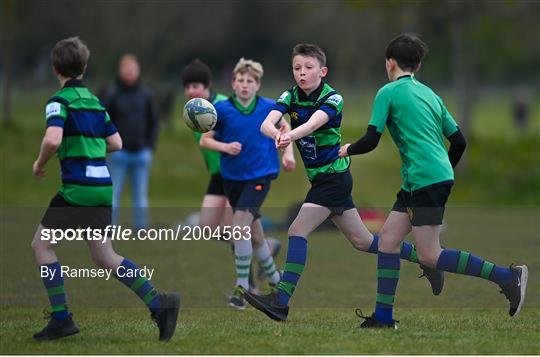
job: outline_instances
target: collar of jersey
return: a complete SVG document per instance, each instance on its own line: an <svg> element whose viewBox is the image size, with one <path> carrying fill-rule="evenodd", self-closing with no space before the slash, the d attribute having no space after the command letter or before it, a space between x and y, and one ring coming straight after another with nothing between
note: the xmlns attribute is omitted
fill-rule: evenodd
<svg viewBox="0 0 540 357"><path fill-rule="evenodd" d="M412 79L412 75L410 74L406 74L401 76L400 76L395 80L401 80L399 79L407 78Z"/></svg>
<svg viewBox="0 0 540 357"><path fill-rule="evenodd" d="M237 99L235 94L233 94L230 98L230 99L232 103L242 114L247 115L251 114L254 110L258 101L259 97L259 96L256 95L250 104L246 107L243 106Z"/></svg>
<svg viewBox="0 0 540 357"><path fill-rule="evenodd" d="M217 94L215 92L211 91L210 90L209 96L207 100L211 103L213 103L216 98Z"/></svg>
<svg viewBox="0 0 540 357"><path fill-rule="evenodd" d="M301 102L309 102L316 103L325 85L325 84L322 80L320 84L309 96L299 87L298 88L298 101Z"/></svg>
<svg viewBox="0 0 540 357"><path fill-rule="evenodd" d="M83 80L77 79L70 79L64 84L63 88L72 87L83 87L85 86L82 81Z"/></svg>

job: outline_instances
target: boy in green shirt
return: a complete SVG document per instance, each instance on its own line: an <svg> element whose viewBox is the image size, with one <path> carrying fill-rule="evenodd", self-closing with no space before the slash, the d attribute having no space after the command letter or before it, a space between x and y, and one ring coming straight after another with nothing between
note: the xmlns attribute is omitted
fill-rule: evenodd
<svg viewBox="0 0 540 357"><path fill-rule="evenodd" d="M509 316L515 316L521 309L525 294L528 275L527 265L500 267L466 252L440 248L439 238L446 201L450 193L454 178L453 168L457 165L465 149L465 140L457 125L440 98L431 89L414 78L414 73L419 70L428 47L416 35L402 34L391 41L386 50L386 69L390 82L381 88L377 93L366 135L355 143L341 146L340 157L365 153L375 149L386 125L400 153L402 162L401 173L403 183L391 212L380 232L378 259L378 282L375 312L362 323L362 328L385 327L396 328L396 322L393 318L393 307L400 269L399 249L401 243L411 229L417 249L418 258L423 265L440 270L484 278L498 284L510 303ZM451 145L447 153L443 137L449 140Z"/></svg>

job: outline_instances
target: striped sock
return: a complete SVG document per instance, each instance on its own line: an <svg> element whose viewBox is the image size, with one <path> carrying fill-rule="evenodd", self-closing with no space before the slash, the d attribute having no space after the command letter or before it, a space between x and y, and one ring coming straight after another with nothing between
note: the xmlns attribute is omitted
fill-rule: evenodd
<svg viewBox="0 0 540 357"><path fill-rule="evenodd" d="M159 308L161 300L157 291L146 277L140 276L140 268L128 259L125 257L120 265L126 269L125 271L130 271L134 273L132 277L122 276L122 277L115 275L118 280L127 286L139 296L150 310L152 313Z"/></svg>
<svg viewBox="0 0 540 357"><path fill-rule="evenodd" d="M390 253L378 252L378 269L377 267L378 281L375 313L376 320L381 323L391 323L393 320L393 307L400 271L400 253Z"/></svg>
<svg viewBox="0 0 540 357"><path fill-rule="evenodd" d="M245 290L249 290L249 280L251 264L252 256L252 244L250 240L241 239L234 242L234 247L236 271L237 280L236 281L236 286L242 286Z"/></svg>
<svg viewBox="0 0 540 357"><path fill-rule="evenodd" d="M278 299L281 305L288 306L291 297L295 289L301 275L304 269L307 257L307 242L306 238L298 236L290 236L287 255L283 276L278 285Z"/></svg>
<svg viewBox="0 0 540 357"><path fill-rule="evenodd" d="M66 300L66 296L64 288L64 280L61 274L61 267L58 261L53 263L40 266L40 272L45 269L41 267L47 267L47 271L52 272L54 268L55 275L53 275L52 280L48 277L41 277L47 293L52 310L52 317L61 321L69 316Z"/></svg>
<svg viewBox="0 0 540 357"><path fill-rule="evenodd" d="M418 263L417 254L415 245L407 242L402 242L401 244L400 257L401 259L409 261L413 263ZM377 235L373 235L373 240L367 252L374 254L378 254L378 246L379 238Z"/></svg>
<svg viewBox="0 0 540 357"><path fill-rule="evenodd" d="M275 285L275 284L279 283L280 279L280 275L276 268L275 264L268 245L265 239L263 244L258 248L253 251L254 255L260 263L270 283Z"/></svg>
<svg viewBox="0 0 540 357"><path fill-rule="evenodd" d="M444 249L441 253L437 262L437 269L455 273L479 277L496 283L499 285L504 285L510 283L512 280L512 273L510 269L506 267L501 267L477 257L467 252L454 250Z"/></svg>

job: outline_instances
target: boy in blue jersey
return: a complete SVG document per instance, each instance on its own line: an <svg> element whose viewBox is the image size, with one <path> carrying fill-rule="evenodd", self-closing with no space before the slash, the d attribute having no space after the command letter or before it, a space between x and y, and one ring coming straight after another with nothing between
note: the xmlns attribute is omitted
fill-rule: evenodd
<svg viewBox="0 0 540 357"><path fill-rule="evenodd" d="M520 311L525 297L528 275L527 265L502 267L466 252L441 248L439 238L445 205L450 193L454 178L454 169L463 154L466 144L464 136L439 97L429 88L413 77L418 70L428 48L416 35L402 34L391 41L386 50L386 70L390 82L381 88L375 97L371 119L365 136L353 144L345 144L340 151L340 157L367 153L376 147L386 125L399 151L403 164L401 170L403 184L390 214L381 230L378 258L378 281L375 312L370 316L361 316L366 320L361 324L362 328L397 327L393 315L393 307L400 269L399 250L400 244L411 230L417 247L419 260L427 266L445 271L479 277L497 283L510 303L509 315L514 316ZM443 137L451 143L447 153Z"/></svg>
<svg viewBox="0 0 540 357"><path fill-rule="evenodd" d="M371 234L363 223L351 197L352 179L349 169L350 161L348 157L340 158L338 154L341 140L341 127L343 100L342 96L326 83L322 81L328 71L325 54L318 46L310 44L299 44L294 47L292 54L292 68L296 86L282 94L262 125L260 130L268 137L274 139L279 148L288 148L295 141L303 160L311 187L296 218L289 228L289 242L287 258L282 279L276 292L262 296L247 293L246 298L248 302L274 320L283 321L288 317L289 301L303 272L307 256L307 236L329 217L356 249L376 254L378 250L378 237ZM424 272L431 284L434 295L440 294L443 284L443 277L439 271L423 267ZM401 258L417 263L415 247L405 241L402 245ZM276 127L284 113L289 113L293 130L289 132L281 132Z"/></svg>
<svg viewBox="0 0 540 357"><path fill-rule="evenodd" d="M198 226L203 227L210 227L213 231L218 227L231 226L233 213L230 205L223 189L223 179L220 172L220 152L206 149L200 147L200 141L203 134L193 131L192 132L197 144L201 150L202 155L210 175L210 179L201 207ZM181 77L185 96L188 100L195 98L202 98L208 100L214 105L221 101L228 99L228 96L212 91L212 71L206 64L199 59L195 59L186 66L182 71ZM274 238L267 238L273 258L275 259L280 250L281 246L280 242ZM250 271L249 281L250 291L257 291L253 277L253 271ZM259 271L258 275L261 279L265 276L263 267L259 266ZM229 242L234 252L234 246L230 240Z"/></svg>
<svg viewBox="0 0 540 357"><path fill-rule="evenodd" d="M234 245L236 269L236 289L229 301L229 306L239 309L245 309L244 293L249 289L248 278L253 254L262 265L271 286L276 286L280 279L280 275L276 268L261 225L259 210L270 188L271 181L277 177L279 172L279 156L274 141L262 135L259 129L262 122L275 104L273 100L258 96L257 92L260 88L263 71L262 64L242 58L234 68L232 86L235 94L227 100L216 104L218 120L214 130L204 134L201 140L201 147L221 152L221 174L223 178L224 191L234 211L233 220L233 227L241 232L241 239L234 239ZM296 166L292 150L288 149L284 152L282 160L285 170L292 170ZM286 130L285 125L282 130Z"/></svg>
<svg viewBox="0 0 540 357"><path fill-rule="evenodd" d="M33 238L32 247L52 309L49 322L45 328L33 336L40 341L62 338L80 332L68 310L61 267L55 252L56 243L47 239L46 230L57 229L64 231L80 228L100 231L101 237L105 236L111 222L112 184L105 158L106 153L122 149L122 140L105 109L82 82L90 53L85 45L77 36L59 41L51 51L53 70L62 88L47 102L46 113L47 127L38 157L33 166L33 174L39 178L45 177L45 165L54 155L58 155L62 172L62 185L50 204ZM114 250L110 239L88 239L87 243L94 263L104 269L110 269L116 278L139 296L149 308L152 319L158 324L160 340L169 340L174 333L179 309L180 298L178 294L159 294L147 277L142 276L140 268L130 260L117 254Z"/></svg>

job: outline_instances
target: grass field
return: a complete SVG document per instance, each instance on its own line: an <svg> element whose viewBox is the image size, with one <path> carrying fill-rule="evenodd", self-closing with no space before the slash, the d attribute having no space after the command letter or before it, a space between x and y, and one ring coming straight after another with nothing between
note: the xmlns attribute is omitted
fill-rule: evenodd
<svg viewBox="0 0 540 357"><path fill-rule="evenodd" d="M31 334L42 327L41 311L48 304L28 246L34 227L29 223L39 218L40 210L12 209L3 211L3 230L0 256L2 280L0 322L0 352L20 354L132 354L372 354L539 354L540 314L539 243L539 209L448 209L443 242L446 246L470 251L500 264L526 263L531 272L526 303L518 318L510 319L507 314L507 302L493 283L469 277L447 274L445 288L441 296L433 297L426 280L417 278L421 270L413 264L404 262L398 290L396 319L401 320L399 331L360 331L355 328L359 321L354 314L354 308L359 307L366 313L371 312L376 286L375 256L353 250L347 241L334 231L320 231L310 237L307 267L292 303L290 322L283 324L274 323L255 310L231 311L225 308L225 294L232 289L234 270L229 248L225 244L216 242L115 242L117 250L140 264L155 268L154 283L161 291L179 291L184 299L177 333L169 344L155 342L157 332L137 298L119 282L99 279L66 279L68 302L82 330L81 335L61 341L43 344L31 341ZM73 267L92 267L84 242L66 242L58 248L60 263ZM285 243L285 232L269 232ZM163 217L174 212L161 211ZM282 266L283 254L277 261Z"/></svg>
<svg viewBox="0 0 540 357"><path fill-rule="evenodd" d="M446 226L442 239L445 246L469 251L499 264L526 263L531 273L525 307L517 319L510 319L507 314L507 302L493 284L482 280L448 274L443 295L434 298L425 279L417 279L420 270L411 263L403 263L398 291L396 316L401 322L399 331L358 331L354 309L361 306L366 314L372 310L376 286L375 256L357 252L335 231L319 231L310 237L307 267L293 299L290 322L278 325L252 309L241 312L225 309L225 295L233 288L234 270L229 247L218 242L119 242L114 244L118 252L143 265L157 269L153 281L160 291L180 291L183 302L177 333L169 344L157 343L157 332L137 298L119 282L96 279L66 279L68 303L82 331L78 336L51 343L35 343L30 336L45 324L40 311L48 305L30 247L30 240L47 204L58 188L58 163L50 162L45 181L36 181L31 175L31 165L37 154L43 130L43 104L50 92L17 92L14 105L15 126L0 130L1 178L0 187L0 353L9 354L400 354L540 354L540 316L540 180L540 107L534 106L528 132L520 136L511 125L509 95L485 92L475 105L468 149L469 170L458 173L445 219ZM183 219L186 213L197 209L207 184L205 168L190 133L177 119L176 123L163 126L152 170L150 196L152 224L159 227L169 226ZM355 180L353 195L358 206L389 207L400 185L398 153L386 133L378 149L373 153L353 160L352 170ZM309 185L300 162L296 172L282 175L274 184L264 206L263 214L282 221L288 206L303 199ZM344 123L344 141L352 141L364 133L373 93L346 93L346 119ZM77 267L92 267L85 243L68 243L59 246L58 253L62 264ZM286 245L286 231L271 231L270 235L276 236ZM283 254L278 260L279 267L283 264ZM454 109L450 95L448 108Z"/></svg>
<svg viewBox="0 0 540 357"><path fill-rule="evenodd" d="M488 354L540 354L538 342L540 309L528 310L518 319L510 321L502 309L399 309L398 313L403 322L397 331L368 331L355 329L359 322L351 309L296 309L291 313L289 322L280 324L263 318L258 312L252 309L240 312L217 308L213 309L190 309L183 312L174 338L168 344L156 341L156 328L144 316L147 312L140 309L117 309L110 311L87 309L78 314L80 334L61 341L40 344L29 341L28 333L39 328L42 322L28 310L10 310L1 314L10 322L2 323L2 329L8 330L3 336L2 354L90 354L257 354L295 355L370 354Z"/></svg>

